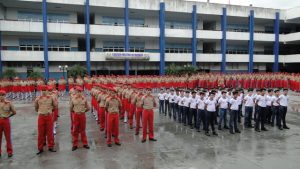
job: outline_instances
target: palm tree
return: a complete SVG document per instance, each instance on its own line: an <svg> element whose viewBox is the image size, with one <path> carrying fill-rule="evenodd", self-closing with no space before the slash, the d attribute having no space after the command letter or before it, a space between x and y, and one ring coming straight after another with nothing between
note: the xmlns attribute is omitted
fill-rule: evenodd
<svg viewBox="0 0 300 169"><path fill-rule="evenodd" d="M11 79L11 80L17 76L16 70L12 68L9 68L5 70L3 74L3 77L6 78Z"/></svg>

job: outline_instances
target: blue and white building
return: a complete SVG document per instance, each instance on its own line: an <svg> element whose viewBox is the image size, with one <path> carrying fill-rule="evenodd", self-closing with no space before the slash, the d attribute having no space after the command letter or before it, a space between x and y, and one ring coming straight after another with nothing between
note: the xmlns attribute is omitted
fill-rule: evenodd
<svg viewBox="0 0 300 169"><path fill-rule="evenodd" d="M53 77L57 78L63 74L57 66L80 64L86 66L89 74L164 74L166 67L172 63L180 65L192 64L205 71L238 72L258 72L299 71L300 53L300 7L286 10L206 3L202 2L190 2L179 0L49 0L0 0L0 70L4 71L7 67L14 67L19 72L21 77L26 77L28 71L38 67L44 72L46 78ZM112 60L107 58L110 52L139 54L143 53L149 58L144 60Z"/></svg>

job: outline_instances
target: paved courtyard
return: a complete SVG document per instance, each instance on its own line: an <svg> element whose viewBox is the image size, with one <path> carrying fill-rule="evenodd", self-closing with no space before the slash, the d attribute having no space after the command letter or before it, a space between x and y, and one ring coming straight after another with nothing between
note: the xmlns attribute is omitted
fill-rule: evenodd
<svg viewBox="0 0 300 169"><path fill-rule="evenodd" d="M106 146L103 132L100 132L95 120L89 112L87 116L87 133L91 149L87 150L81 148L74 152L71 151L70 121L67 101L61 101L59 105L60 114L58 132L56 136L56 145L57 153L52 153L46 152L40 156L36 156L37 116L31 103L16 103L17 115L11 119L12 127L12 137L14 149L14 157L10 159L7 158L5 143L3 139L2 152L2 156L0 160L0 169L69 169L155 169L229 169L237 168L242 169L296 169L300 168L300 94L291 94L289 110L287 117L288 121L288 126L292 129L280 131L276 128L272 128L268 126L269 131L257 133L252 130L242 128L242 134L229 135L228 130L222 131L218 131L219 136L209 137L205 136L203 132L198 133L161 115L156 111L155 116L155 135L158 140L157 142L151 142L141 143L141 135L135 136L133 130L130 130L128 124L120 123L120 138L122 143L121 147L114 146L110 148Z"/></svg>

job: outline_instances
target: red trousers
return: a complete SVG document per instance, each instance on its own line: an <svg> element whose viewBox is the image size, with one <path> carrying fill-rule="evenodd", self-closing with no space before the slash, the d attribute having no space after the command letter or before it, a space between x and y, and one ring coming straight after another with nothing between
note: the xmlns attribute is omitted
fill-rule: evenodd
<svg viewBox="0 0 300 169"><path fill-rule="evenodd" d="M104 129L105 127L105 108L103 107L99 107L98 116L98 117L100 124L100 129Z"/></svg>
<svg viewBox="0 0 300 169"><path fill-rule="evenodd" d="M136 133L140 132L139 131L139 129L141 125L140 123L142 119L142 115L143 109L144 108L138 107L136 109Z"/></svg>
<svg viewBox="0 0 300 169"><path fill-rule="evenodd" d="M10 120L8 119L0 119L0 155L2 151L1 149L2 145L2 139L3 133L4 133L7 145L7 152L8 154L12 154L13 152L12 144L11 139L11 133Z"/></svg>
<svg viewBox="0 0 300 169"><path fill-rule="evenodd" d="M130 107L128 115L128 119L130 127L134 126L133 125L133 118L135 111L136 108L135 105L130 103L129 105Z"/></svg>
<svg viewBox="0 0 300 169"><path fill-rule="evenodd" d="M55 110L54 108L53 115L53 121L56 122L58 118L58 108L56 108Z"/></svg>
<svg viewBox="0 0 300 169"><path fill-rule="evenodd" d="M144 141L147 137L147 130L149 127L149 139L155 138L154 137L154 122L153 124L154 117L154 113L152 109L148 110L144 109L143 112L142 116L143 122L143 139Z"/></svg>
<svg viewBox="0 0 300 169"><path fill-rule="evenodd" d="M73 130L72 134L73 146L78 146L78 141L79 133L81 136L81 140L83 144L84 145L88 145L88 143L86 133L85 131L86 127L86 117L85 113L80 114L74 113L73 114Z"/></svg>
<svg viewBox="0 0 300 169"><path fill-rule="evenodd" d="M112 144L112 133L114 136L114 142L116 143L120 143L119 136L119 114L117 113L107 113L107 144Z"/></svg>
<svg viewBox="0 0 300 169"><path fill-rule="evenodd" d="M38 150L42 150L46 139L47 139L47 142L48 148L53 148L55 143L54 144L53 126L53 115L51 114L47 115L39 115L38 118Z"/></svg>

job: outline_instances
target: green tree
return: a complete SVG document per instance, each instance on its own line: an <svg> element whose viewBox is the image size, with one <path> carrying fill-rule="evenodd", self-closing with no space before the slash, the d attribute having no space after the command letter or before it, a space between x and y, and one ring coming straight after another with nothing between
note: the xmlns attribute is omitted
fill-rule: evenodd
<svg viewBox="0 0 300 169"><path fill-rule="evenodd" d="M9 68L5 70L3 74L4 79L5 78L12 79L16 77L17 75L16 70L12 68Z"/></svg>
<svg viewBox="0 0 300 169"><path fill-rule="evenodd" d="M180 72L182 73L180 74L193 74L197 72L197 68L196 67L189 64L187 65L185 65L182 67Z"/></svg>
<svg viewBox="0 0 300 169"><path fill-rule="evenodd" d="M180 68L173 63L166 69L166 74L169 75L177 75L179 73L180 69Z"/></svg>
<svg viewBox="0 0 300 169"><path fill-rule="evenodd" d="M68 76L76 77L79 76L83 77L87 72L86 68L77 64L73 66L68 70Z"/></svg>
<svg viewBox="0 0 300 169"><path fill-rule="evenodd" d="M37 69L35 69L27 75L29 76L27 77L34 79L35 80L39 78L43 78L43 72L42 74L41 70Z"/></svg>

